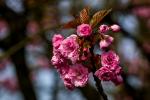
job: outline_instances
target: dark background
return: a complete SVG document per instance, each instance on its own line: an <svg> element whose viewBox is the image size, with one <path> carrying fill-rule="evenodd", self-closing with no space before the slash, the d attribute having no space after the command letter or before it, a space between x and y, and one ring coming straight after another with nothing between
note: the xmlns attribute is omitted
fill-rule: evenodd
<svg viewBox="0 0 150 100"><path fill-rule="evenodd" d="M116 87L113 83L109 82L102 82L103 87L109 98L109 100L150 100L150 29L150 0L0 0L0 100L100 100L100 96L95 88L93 80L91 76L87 86L83 88L78 88L73 91L67 90L64 86L56 71L51 64L50 61L52 54L52 50L51 39L54 34L57 33L63 34L65 37L71 34L75 31L70 29L68 30L61 28L62 24L67 22L73 19L73 17L80 13L78 12L86 6L91 6L91 14L101 9L107 9L112 8L112 12L104 18L103 23L110 25L115 24L119 24L121 27L121 32L112 34L115 38L115 42L113 44L115 50L120 56L121 61L121 65L124 70L124 84Z"/></svg>

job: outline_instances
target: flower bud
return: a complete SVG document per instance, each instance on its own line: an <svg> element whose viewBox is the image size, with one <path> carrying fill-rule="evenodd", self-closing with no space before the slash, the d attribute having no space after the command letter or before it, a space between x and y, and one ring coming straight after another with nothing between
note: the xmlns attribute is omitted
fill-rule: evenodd
<svg viewBox="0 0 150 100"><path fill-rule="evenodd" d="M119 32L120 30L120 26L115 24L111 26L110 27L113 32Z"/></svg>
<svg viewBox="0 0 150 100"><path fill-rule="evenodd" d="M109 31L109 29L108 25L101 25L99 28L99 32L101 33L105 33Z"/></svg>
<svg viewBox="0 0 150 100"><path fill-rule="evenodd" d="M105 39L101 40L99 44L101 50L102 49L107 48L111 43L112 45L112 43L114 39L114 38L108 35L105 35Z"/></svg>

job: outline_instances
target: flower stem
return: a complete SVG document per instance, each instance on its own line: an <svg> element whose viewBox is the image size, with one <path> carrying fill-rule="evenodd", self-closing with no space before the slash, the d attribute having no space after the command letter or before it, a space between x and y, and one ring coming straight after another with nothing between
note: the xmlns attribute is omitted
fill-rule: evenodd
<svg viewBox="0 0 150 100"><path fill-rule="evenodd" d="M96 83L95 84L97 88L97 89L101 95L103 99L104 100L108 100L107 96L104 92L102 87L101 82L94 74L93 72L93 76Z"/></svg>
<svg viewBox="0 0 150 100"><path fill-rule="evenodd" d="M107 96L104 92L101 82L102 81L98 79L94 74L96 70L94 58L94 51L93 53L94 47L92 47L90 48L91 58L92 70L95 83L96 87L98 91L101 95L103 99L104 100L108 100Z"/></svg>

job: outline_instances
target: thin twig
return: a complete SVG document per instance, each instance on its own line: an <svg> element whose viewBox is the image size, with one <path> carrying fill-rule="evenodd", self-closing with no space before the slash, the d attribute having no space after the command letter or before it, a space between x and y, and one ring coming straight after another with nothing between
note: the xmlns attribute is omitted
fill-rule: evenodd
<svg viewBox="0 0 150 100"><path fill-rule="evenodd" d="M108 100L107 96L104 92L101 82L94 74L93 72L93 76L96 83L95 84L97 88L97 89L101 95L104 100Z"/></svg>

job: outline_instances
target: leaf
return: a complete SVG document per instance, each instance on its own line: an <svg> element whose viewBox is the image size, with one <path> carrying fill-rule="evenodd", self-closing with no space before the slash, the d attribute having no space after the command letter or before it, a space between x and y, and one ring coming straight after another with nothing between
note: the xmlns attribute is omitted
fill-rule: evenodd
<svg viewBox="0 0 150 100"><path fill-rule="evenodd" d="M84 8L82 11L81 9L80 16L77 17L73 20L65 24L64 24L63 28L67 28L65 29L70 28L75 28L82 23L88 23L89 19L89 7Z"/></svg>
<svg viewBox="0 0 150 100"><path fill-rule="evenodd" d="M81 9L80 16L80 22L83 23L88 23L89 21L89 12L90 8L88 7L84 8L82 11Z"/></svg>
<svg viewBox="0 0 150 100"><path fill-rule="evenodd" d="M79 17L75 19L65 24L64 24L63 28L67 29L70 28L76 28L80 23L81 25L80 18Z"/></svg>
<svg viewBox="0 0 150 100"><path fill-rule="evenodd" d="M95 27L106 15L110 13L111 9L107 10L103 10L99 11L93 15L92 20L91 18L90 25L93 27Z"/></svg>

